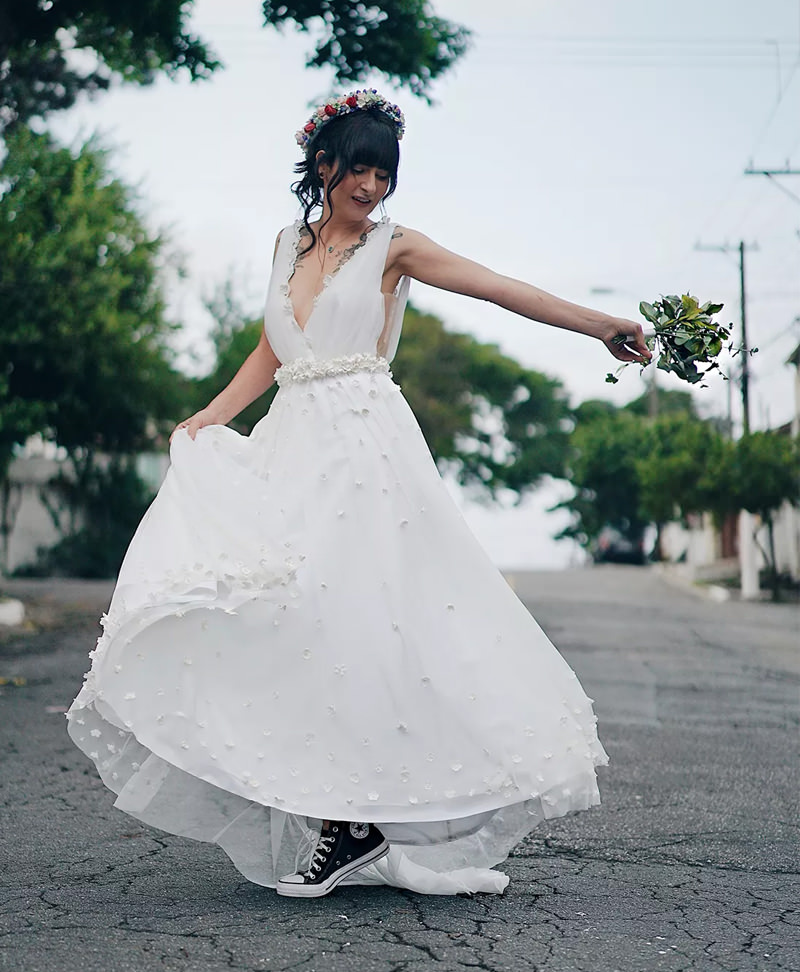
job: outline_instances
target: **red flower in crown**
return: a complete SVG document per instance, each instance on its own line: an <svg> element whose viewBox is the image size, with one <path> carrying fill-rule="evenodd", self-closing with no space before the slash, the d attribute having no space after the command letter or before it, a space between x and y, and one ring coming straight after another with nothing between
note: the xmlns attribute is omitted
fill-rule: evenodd
<svg viewBox="0 0 800 972"><path fill-rule="evenodd" d="M311 118L295 135L296 142L304 150L322 127L330 120L353 111L376 109L387 115L394 122L397 141L402 139L405 127L405 121L401 110L395 105L391 104L374 89L360 89L349 94L336 97L330 102L316 108Z"/></svg>

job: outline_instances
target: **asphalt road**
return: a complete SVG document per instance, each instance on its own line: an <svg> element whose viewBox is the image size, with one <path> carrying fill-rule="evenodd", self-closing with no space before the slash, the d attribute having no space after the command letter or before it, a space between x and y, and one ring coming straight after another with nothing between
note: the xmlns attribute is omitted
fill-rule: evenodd
<svg viewBox="0 0 800 972"><path fill-rule="evenodd" d="M110 593L107 585L16 585L19 592L37 597L39 630L0 637L0 837L0 968L22 972L117 972L249 970L316 972L454 972L467 969L491 972L774 972L800 969L800 886L798 858L798 725L800 714L800 612L796 606L710 603L670 587L648 569L607 568L583 571L516 575L510 581L580 676L595 704L611 765L600 773L603 807L549 824L525 841L505 866L512 879L505 896L431 898L389 889L344 888L317 902L284 899L244 881L218 849L151 831L112 808L112 798L66 735L62 711L78 689L96 633L95 619Z"/></svg>

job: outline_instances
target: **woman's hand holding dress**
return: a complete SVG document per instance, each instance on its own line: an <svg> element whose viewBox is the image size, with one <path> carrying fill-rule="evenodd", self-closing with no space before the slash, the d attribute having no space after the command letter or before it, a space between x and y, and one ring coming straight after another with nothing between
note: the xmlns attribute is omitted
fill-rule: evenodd
<svg viewBox="0 0 800 972"><path fill-rule="evenodd" d="M178 430L186 429L193 440L200 428L215 424L225 425L238 415L241 411L269 389L274 382L275 371L281 363L276 356L263 330L258 344L246 359L231 381L207 406L177 425L170 436L170 442Z"/></svg>
<svg viewBox="0 0 800 972"><path fill-rule="evenodd" d="M175 434L182 430L186 430L192 439L194 440L199 429L209 425L220 424L219 420L210 409L211 408L207 407L198 411L188 418L177 424L170 435L170 444Z"/></svg>

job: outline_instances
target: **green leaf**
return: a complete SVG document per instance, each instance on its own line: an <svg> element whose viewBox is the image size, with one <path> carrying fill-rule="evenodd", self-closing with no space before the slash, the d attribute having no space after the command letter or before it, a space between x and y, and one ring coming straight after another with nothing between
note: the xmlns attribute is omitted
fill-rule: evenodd
<svg viewBox="0 0 800 972"><path fill-rule="evenodd" d="M699 311L699 307L697 299L690 295L686 294L681 296L681 306L685 316L693 316Z"/></svg>
<svg viewBox="0 0 800 972"><path fill-rule="evenodd" d="M650 322L654 324L658 324L659 318L658 313L653 305L645 301L641 301L639 305L640 313Z"/></svg>

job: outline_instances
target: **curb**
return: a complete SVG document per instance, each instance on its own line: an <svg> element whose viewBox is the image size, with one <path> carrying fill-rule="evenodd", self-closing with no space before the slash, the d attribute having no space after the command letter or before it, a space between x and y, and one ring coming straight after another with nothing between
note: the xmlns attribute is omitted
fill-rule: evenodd
<svg viewBox="0 0 800 972"><path fill-rule="evenodd" d="M730 589L716 584L699 584L694 581L676 565L655 564L650 568L671 586L690 594L700 599L720 604L730 601L734 598Z"/></svg>

